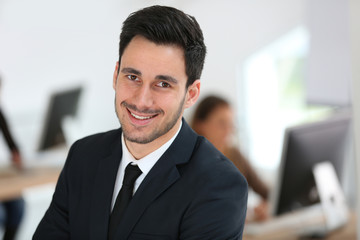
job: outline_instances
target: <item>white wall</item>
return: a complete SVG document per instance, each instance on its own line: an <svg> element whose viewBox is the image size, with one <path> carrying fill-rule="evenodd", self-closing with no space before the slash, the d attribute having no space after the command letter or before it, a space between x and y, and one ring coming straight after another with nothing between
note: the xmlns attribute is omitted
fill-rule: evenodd
<svg viewBox="0 0 360 240"><path fill-rule="evenodd" d="M118 38L122 22L130 13L144 6L163 3L180 8L196 17L203 29L208 50L208 54L202 78L202 94L213 92L226 95L234 104L237 98L236 81L242 80L236 74L236 67L252 52L294 27L303 22L304 0L273 0L269 1L253 0L241 0L210 1L204 0L191 1L117 0L94 1L76 0L53 1L39 0L28 1L20 0L1 0L0 5L0 73L4 81L1 97L1 103L7 114L20 145L31 150L27 143L35 144L38 140L40 128L34 125L40 126L46 106L49 93L54 90L78 84L86 84L86 91L81 111L81 121L78 125L78 136L113 128L118 126L113 107L112 73L118 57Z"/></svg>
<svg viewBox="0 0 360 240"><path fill-rule="evenodd" d="M309 54L308 58L306 79L305 79L307 95L307 102L314 104L325 104L337 106L347 106L351 105L351 97L349 85L351 81L350 56L349 12L349 0L316 0L318 1L307 0L307 25L311 37Z"/></svg>

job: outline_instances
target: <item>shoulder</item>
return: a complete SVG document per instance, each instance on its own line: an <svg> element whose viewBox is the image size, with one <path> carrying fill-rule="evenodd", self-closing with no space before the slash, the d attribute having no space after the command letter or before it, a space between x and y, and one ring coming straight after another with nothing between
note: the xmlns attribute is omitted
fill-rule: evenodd
<svg viewBox="0 0 360 240"><path fill-rule="evenodd" d="M97 147L101 147L108 146L117 141L118 139L120 142L121 134L121 129L116 129L105 132L98 133L87 136L76 141L72 146L72 148L79 148L84 147L88 148L92 146Z"/></svg>
<svg viewBox="0 0 360 240"><path fill-rule="evenodd" d="M75 157L79 159L83 159L91 157L92 158L99 158L104 157L108 155L112 152L115 147L121 146L121 129L117 129L109 131L90 135L76 141L71 147L67 158L71 158Z"/></svg>
<svg viewBox="0 0 360 240"><path fill-rule="evenodd" d="M241 234L243 229L247 206L247 190L248 186L244 177L237 169L232 162L228 159L203 137L198 137L197 143L190 161L184 166L183 173L183 182L187 183L186 194L191 199L183 219L183 223L181 227L183 237L196 238L202 236L209 236L208 239L238 239Z"/></svg>
<svg viewBox="0 0 360 240"><path fill-rule="evenodd" d="M201 177L207 179L211 182L214 182L218 184L234 184L237 186L247 188L247 183L244 177L233 163L225 156L212 145L209 141L202 137L198 138L197 146L194 151L193 156L190 163L193 167L199 171Z"/></svg>
<svg viewBox="0 0 360 240"><path fill-rule="evenodd" d="M121 129L117 129L106 132L94 134L83 138L76 141L71 147L69 151L63 168L64 176L72 178L82 178L85 176L90 179L96 174L95 172L98 168L100 163L105 159L115 153L121 152ZM77 180L75 181L82 182Z"/></svg>

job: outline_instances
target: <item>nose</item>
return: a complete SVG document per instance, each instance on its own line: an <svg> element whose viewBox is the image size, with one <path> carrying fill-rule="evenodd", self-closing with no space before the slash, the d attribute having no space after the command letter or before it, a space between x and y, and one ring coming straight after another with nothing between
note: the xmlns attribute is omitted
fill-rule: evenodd
<svg viewBox="0 0 360 240"><path fill-rule="evenodd" d="M153 104L154 100L153 99L153 95L150 87L144 84L139 87L137 92L136 93L136 98L135 96L137 108L141 110L142 109L146 109L150 108Z"/></svg>

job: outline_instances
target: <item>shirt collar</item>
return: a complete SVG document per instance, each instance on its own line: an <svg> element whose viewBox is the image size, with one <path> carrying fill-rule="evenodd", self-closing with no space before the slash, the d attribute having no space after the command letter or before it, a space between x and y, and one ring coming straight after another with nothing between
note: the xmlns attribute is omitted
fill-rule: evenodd
<svg viewBox="0 0 360 240"><path fill-rule="evenodd" d="M156 150L151 153L140 159L136 160L133 156L129 151L125 143L123 132L121 138L123 152L122 161L122 165L126 167L130 162L136 163L144 175L148 175L147 174L155 164L158 160L170 146L173 142L179 133L182 126L182 120L177 131L172 138Z"/></svg>

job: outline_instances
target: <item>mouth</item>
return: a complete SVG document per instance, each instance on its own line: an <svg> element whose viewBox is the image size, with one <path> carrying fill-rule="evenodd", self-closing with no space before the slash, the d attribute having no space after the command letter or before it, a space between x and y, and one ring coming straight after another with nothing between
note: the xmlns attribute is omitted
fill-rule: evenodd
<svg viewBox="0 0 360 240"><path fill-rule="evenodd" d="M153 115L145 114L141 114L132 112L131 110L127 108L128 113L130 118L131 123L135 126L139 127L143 126L142 127L146 126L152 122L154 121L154 119L159 115L157 114L151 114Z"/></svg>
<svg viewBox="0 0 360 240"><path fill-rule="evenodd" d="M135 105L127 103L128 102L122 102L121 104L127 112L129 117L130 122L135 126L145 126L149 124L154 121L156 117L157 117L164 112L162 110L150 109L138 109Z"/></svg>
<svg viewBox="0 0 360 240"><path fill-rule="evenodd" d="M146 120L156 117L158 114L153 115L149 116L141 116L136 114L132 112L128 109L127 109L131 116L133 116L135 119L140 120Z"/></svg>

